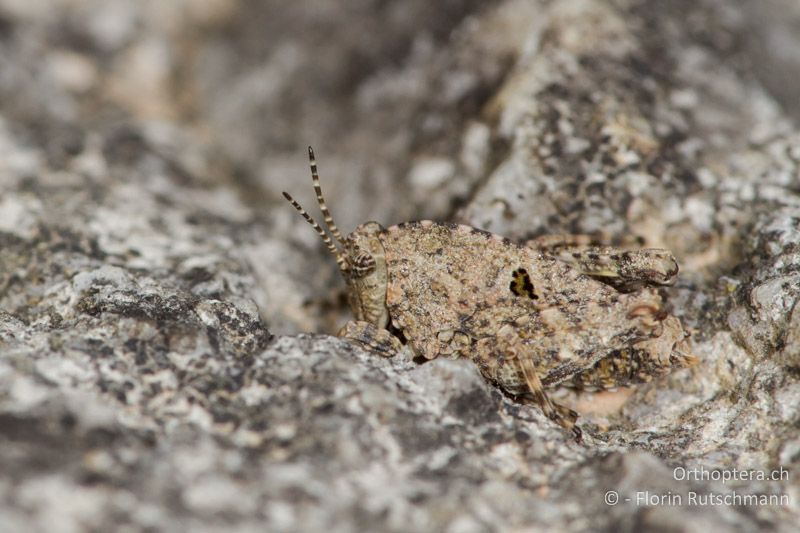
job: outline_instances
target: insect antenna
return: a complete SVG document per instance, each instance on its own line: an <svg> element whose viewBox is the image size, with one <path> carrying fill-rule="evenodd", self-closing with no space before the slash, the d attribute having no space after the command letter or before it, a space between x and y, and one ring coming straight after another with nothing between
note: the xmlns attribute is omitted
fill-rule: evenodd
<svg viewBox="0 0 800 533"><path fill-rule="evenodd" d="M302 207L297 201L292 198L290 194L284 191L283 195L308 223L312 226L323 241L328 250L335 258L340 269L343 274L347 272L347 266L343 255L337 248L329 236L320 226Z"/></svg>
<svg viewBox="0 0 800 533"><path fill-rule="evenodd" d="M333 220L332 216L327 206L322 193L315 157L312 147L308 146L308 152L310 165L312 176L313 185L316 195L318 204L323 215L324 222L327 228L338 242L344 245L344 239L340 231Z"/></svg>

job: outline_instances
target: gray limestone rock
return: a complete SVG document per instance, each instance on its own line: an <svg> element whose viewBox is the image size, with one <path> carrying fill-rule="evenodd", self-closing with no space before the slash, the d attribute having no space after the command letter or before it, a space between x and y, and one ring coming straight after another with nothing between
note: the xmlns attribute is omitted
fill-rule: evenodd
<svg viewBox="0 0 800 533"><path fill-rule="evenodd" d="M793 531L800 519L800 136L791 84L796 84L796 8L786 1L770 0L761 11L747 2L528 0L430 2L193 0L169 3L57 0L0 3L0 531L587 531ZM520 240L547 233L587 233L673 249L682 267L679 282L662 292L688 330L699 365L638 388L592 395L558 391L559 399L579 409L586 440L578 444L534 408L510 400L482 379L468 361L385 359L329 335L347 319L338 271L311 230L279 196L287 189L310 209L314 203L303 152L314 143L330 207L343 229L373 218L385 224L426 217L461 221ZM748 479L773 472L779 479Z"/></svg>

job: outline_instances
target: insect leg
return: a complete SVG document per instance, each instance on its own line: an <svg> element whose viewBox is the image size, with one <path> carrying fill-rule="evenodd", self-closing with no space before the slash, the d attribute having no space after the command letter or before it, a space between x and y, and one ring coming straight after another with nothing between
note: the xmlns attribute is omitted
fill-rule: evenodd
<svg viewBox="0 0 800 533"><path fill-rule="evenodd" d="M536 356L534 346L524 344L515 329L510 324L500 328L496 336L482 339L477 345L478 356L483 364L479 366L485 374L507 392L529 399L539 407L547 417L562 427L573 432L577 441L581 440L582 433L576 422L578 415L575 411L551 401L544 388L535 366ZM504 364L496 364L501 357Z"/></svg>
<svg viewBox="0 0 800 533"><path fill-rule="evenodd" d="M371 323L363 321L350 321L338 332L337 336L347 339L357 344L370 351L376 352L380 355L386 357L392 357L404 349L402 342L388 330L378 327Z"/></svg>
<svg viewBox="0 0 800 533"><path fill-rule="evenodd" d="M562 427L573 432L577 440L581 441L582 435L580 428L575 424L579 414L571 409L551 401L545 391L540 380L533 364L532 358L524 353L518 360L519 365L527 383L534 402L539 406L547 417Z"/></svg>
<svg viewBox="0 0 800 533"><path fill-rule="evenodd" d="M568 264L583 273L625 292L640 288L645 285L670 285L675 282L678 271L678 265L672 253L667 250L654 248L629 250L611 246L599 245L587 235L558 235L556 236L545 236L526 242L526 246L532 247L551 257Z"/></svg>
<svg viewBox="0 0 800 533"><path fill-rule="evenodd" d="M689 346L679 320L670 314L663 322L663 331L661 335L612 352L592 366L560 385L581 390L606 390L648 382L675 370L691 366L697 363L698 359L689 352Z"/></svg>

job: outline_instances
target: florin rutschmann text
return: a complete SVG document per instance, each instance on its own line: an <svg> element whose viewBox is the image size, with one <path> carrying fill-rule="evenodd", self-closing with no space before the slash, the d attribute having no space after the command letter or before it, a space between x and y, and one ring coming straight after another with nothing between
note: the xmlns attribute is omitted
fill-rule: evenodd
<svg viewBox="0 0 800 533"><path fill-rule="evenodd" d="M663 493L655 493L648 491L637 491L633 498L625 498L625 501L632 502L639 506L789 506L789 498L788 494L752 494L733 491L729 493L709 492L700 492L690 491L685 494L674 493L670 491Z"/></svg>

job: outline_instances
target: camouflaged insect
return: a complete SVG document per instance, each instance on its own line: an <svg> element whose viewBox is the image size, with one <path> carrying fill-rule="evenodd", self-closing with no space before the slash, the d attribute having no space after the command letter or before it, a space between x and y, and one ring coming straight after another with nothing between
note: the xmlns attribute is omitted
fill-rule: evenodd
<svg viewBox="0 0 800 533"><path fill-rule="evenodd" d="M376 222L363 223L345 238L334 223L321 192L313 151L309 148L313 184L327 229L339 247L287 192L282 194L317 232L337 262L348 287L351 308L356 320L348 323L339 334L388 357L396 354L407 344L416 356L432 359L441 356L470 359L485 378L516 399L536 403L549 418L581 438L574 411L551 401L544 389L559 385L588 390L600 390L644 382L697 361L687 350L686 334L677 318L664 312L660 295L652 286L673 284L679 268L670 251L659 249L626 250L594 244L586 235L546 236L520 245L498 235L464 225L425 221L404 223L385 228Z"/></svg>

